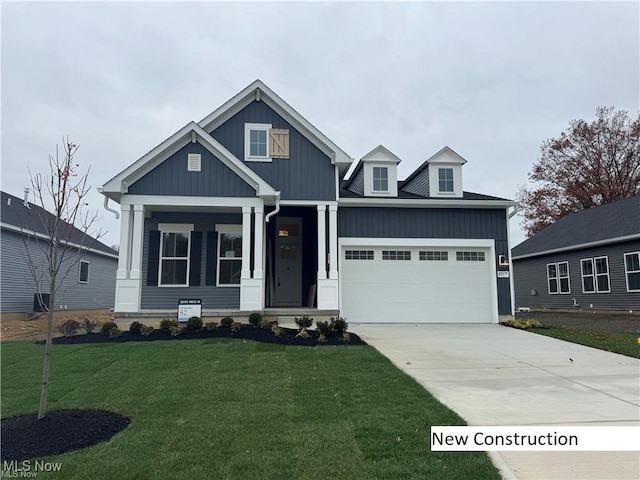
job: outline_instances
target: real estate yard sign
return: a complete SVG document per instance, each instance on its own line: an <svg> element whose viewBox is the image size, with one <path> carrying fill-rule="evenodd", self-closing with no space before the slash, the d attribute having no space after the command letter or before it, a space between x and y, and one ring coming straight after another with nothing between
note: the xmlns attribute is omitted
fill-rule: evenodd
<svg viewBox="0 0 640 480"><path fill-rule="evenodd" d="M180 299L178 306L178 321L183 323L188 321L188 319L194 316L201 318L201 299Z"/></svg>

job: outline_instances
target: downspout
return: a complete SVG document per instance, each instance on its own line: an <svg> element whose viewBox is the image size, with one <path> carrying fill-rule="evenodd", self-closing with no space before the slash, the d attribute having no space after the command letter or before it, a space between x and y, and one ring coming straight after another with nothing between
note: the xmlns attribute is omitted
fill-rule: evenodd
<svg viewBox="0 0 640 480"><path fill-rule="evenodd" d="M280 202L281 192L276 190L275 194L276 206L274 210L265 216L265 223L268 223L271 217L277 214L280 210Z"/></svg>
<svg viewBox="0 0 640 480"><path fill-rule="evenodd" d="M105 210L114 214L116 219L119 219L119 212L116 210L109 207L108 204L109 198L105 195L103 206ZM98 188L98 192L102 193L102 188Z"/></svg>

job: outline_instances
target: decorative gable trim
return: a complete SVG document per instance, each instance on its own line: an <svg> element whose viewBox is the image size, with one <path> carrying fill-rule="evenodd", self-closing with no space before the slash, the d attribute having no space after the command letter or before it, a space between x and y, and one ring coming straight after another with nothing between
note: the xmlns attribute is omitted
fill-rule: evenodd
<svg viewBox="0 0 640 480"><path fill-rule="evenodd" d="M214 155L237 175L255 189L257 196L275 196L275 189L231 153L225 147L212 137L195 122L191 122L123 171L104 184L102 193L117 202L123 194L128 193L128 187L151 171L187 144L196 140Z"/></svg>

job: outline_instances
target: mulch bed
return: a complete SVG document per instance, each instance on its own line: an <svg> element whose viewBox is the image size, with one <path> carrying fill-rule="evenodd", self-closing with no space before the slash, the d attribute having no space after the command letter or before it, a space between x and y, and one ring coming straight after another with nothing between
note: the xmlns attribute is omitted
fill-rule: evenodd
<svg viewBox="0 0 640 480"><path fill-rule="evenodd" d="M535 312L516 313L516 319L521 320L534 319L539 321L544 327L558 327L612 333L636 333L640 328L640 315L617 313L616 314L592 311L558 312L550 311L533 311Z"/></svg>
<svg viewBox="0 0 640 480"><path fill-rule="evenodd" d="M127 427L130 422L128 418L115 413L99 410L69 410L50 411L43 419L37 421L37 414L23 415L2 419L0 426L0 433L2 438L0 455L1 461L20 461L40 457L64 453L88 447L108 440Z"/></svg>
<svg viewBox="0 0 640 480"><path fill-rule="evenodd" d="M243 325L237 332L233 332L228 328L217 328L211 332L204 329L197 331L183 331L179 336L172 336L168 333L157 329L147 336L123 332L120 337L112 338L97 333L76 335L65 337L57 337L52 340L54 344L116 343L157 341L162 340L179 340L221 338L232 338L257 341L265 343L300 346L353 345L363 345L367 344L357 335L350 332L350 342L345 342L339 335L328 335L326 342L320 342L316 331L309 331L309 338L297 337L298 330L281 327L281 334L277 337L270 329L247 325ZM44 344L44 340L36 343Z"/></svg>

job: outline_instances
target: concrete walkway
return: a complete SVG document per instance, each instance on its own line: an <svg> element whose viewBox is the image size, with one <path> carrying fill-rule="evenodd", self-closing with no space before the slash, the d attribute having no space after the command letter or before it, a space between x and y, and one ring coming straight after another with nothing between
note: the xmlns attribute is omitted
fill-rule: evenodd
<svg viewBox="0 0 640 480"><path fill-rule="evenodd" d="M353 324L350 329L376 348L397 366L414 378L439 400L460 415L470 425L640 425L640 360L497 325L445 324L412 325ZM640 452L493 452L490 456L505 478L545 480L558 479L596 479L619 480L640 478Z"/></svg>

